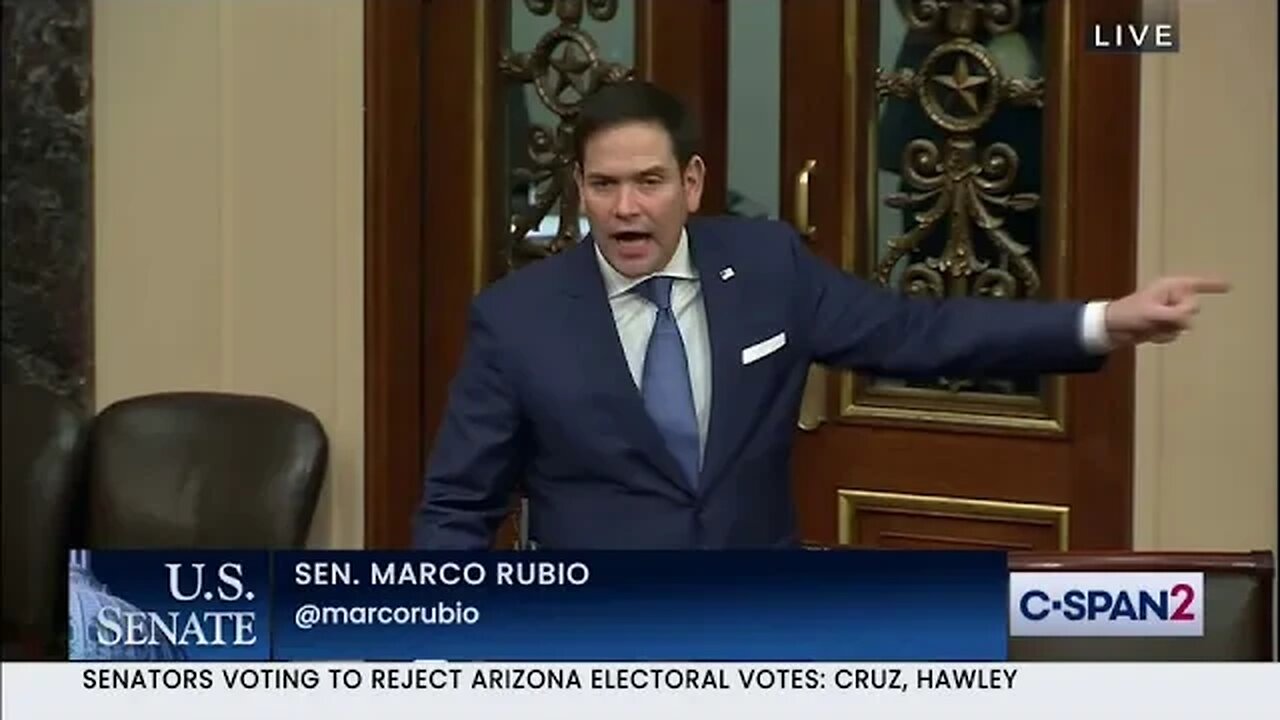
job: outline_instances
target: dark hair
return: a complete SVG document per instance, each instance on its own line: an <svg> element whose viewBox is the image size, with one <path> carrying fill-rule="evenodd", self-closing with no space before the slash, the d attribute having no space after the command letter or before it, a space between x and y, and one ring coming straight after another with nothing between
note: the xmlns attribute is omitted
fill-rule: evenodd
<svg viewBox="0 0 1280 720"><path fill-rule="evenodd" d="M595 134L628 123L639 122L660 124L670 137L679 167L684 168L694 154L698 154L700 141L696 122L679 99L650 82L633 80L604 86L582 101L575 127L574 149L577 162L582 162L587 141Z"/></svg>

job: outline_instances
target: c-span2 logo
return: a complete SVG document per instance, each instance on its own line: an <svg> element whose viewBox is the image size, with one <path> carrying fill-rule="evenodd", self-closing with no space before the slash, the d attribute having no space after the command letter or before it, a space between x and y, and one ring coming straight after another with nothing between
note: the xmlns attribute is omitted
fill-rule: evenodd
<svg viewBox="0 0 1280 720"><path fill-rule="evenodd" d="M1183 572L1017 572L1010 576L1010 633L1014 636L1093 636L1171 636L1198 637L1204 634L1203 574Z"/></svg>

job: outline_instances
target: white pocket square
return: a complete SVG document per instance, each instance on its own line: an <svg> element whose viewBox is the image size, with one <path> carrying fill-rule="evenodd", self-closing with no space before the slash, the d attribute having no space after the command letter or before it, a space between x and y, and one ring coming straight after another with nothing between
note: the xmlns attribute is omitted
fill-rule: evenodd
<svg viewBox="0 0 1280 720"><path fill-rule="evenodd" d="M785 332L781 332L776 335L765 340L747 347L742 350L742 365L748 365L770 354L775 352L786 344L786 336Z"/></svg>

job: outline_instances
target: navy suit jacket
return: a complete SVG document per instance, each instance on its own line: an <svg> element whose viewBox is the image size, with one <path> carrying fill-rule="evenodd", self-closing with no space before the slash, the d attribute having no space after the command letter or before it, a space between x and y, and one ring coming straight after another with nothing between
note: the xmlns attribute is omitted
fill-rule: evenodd
<svg viewBox="0 0 1280 720"><path fill-rule="evenodd" d="M520 485L528 496L530 539L547 549L705 549L791 546L798 542L789 477L790 458L806 372L811 362L887 376L922 377L1084 372L1099 368L1104 359L1086 352L1081 343L1081 304L959 299L911 299L849 275L812 255L786 223L732 218L691 218L687 227L692 260L699 274L709 329L712 364L712 404L702 471L696 488L687 483L647 413L627 366L590 236L571 249L507 276L481 293L473 302L468 343L426 471L424 499L415 521L415 546L434 549L486 549L509 509L512 489ZM745 366L741 350L785 331L785 346ZM725 267L734 268L730 280L720 278Z"/></svg>

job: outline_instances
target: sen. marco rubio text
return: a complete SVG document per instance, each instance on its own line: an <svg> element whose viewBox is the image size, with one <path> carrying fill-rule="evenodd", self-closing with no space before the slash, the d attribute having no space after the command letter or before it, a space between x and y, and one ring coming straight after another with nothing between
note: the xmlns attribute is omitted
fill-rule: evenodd
<svg viewBox="0 0 1280 720"><path fill-rule="evenodd" d="M1009 615L1011 636L1170 636L1199 637L1204 633L1203 574L1186 572L1015 572L1010 575Z"/></svg>

